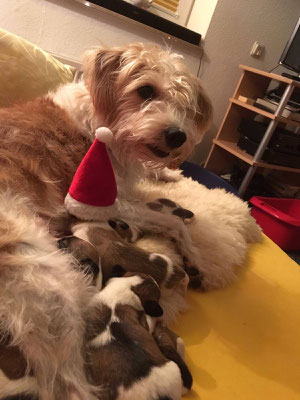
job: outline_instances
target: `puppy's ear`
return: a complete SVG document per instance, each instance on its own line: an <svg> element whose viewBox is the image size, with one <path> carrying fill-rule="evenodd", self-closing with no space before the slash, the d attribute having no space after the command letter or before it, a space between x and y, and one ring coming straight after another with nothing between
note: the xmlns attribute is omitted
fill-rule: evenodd
<svg viewBox="0 0 300 400"><path fill-rule="evenodd" d="M109 115L113 112L114 108L113 105L116 100L116 95L118 92L115 87L115 81L120 69L122 50L120 49L100 49L86 52L83 63L84 65L84 76L85 82L90 91L91 96L93 100L95 111L106 117L108 116L108 121L104 121L109 125Z"/></svg>
<svg viewBox="0 0 300 400"><path fill-rule="evenodd" d="M111 277L113 278L114 277L123 277L126 272L126 271L121 265L117 264L112 267Z"/></svg>
<svg viewBox="0 0 300 400"><path fill-rule="evenodd" d="M163 315L163 310L162 308L157 301L149 300L148 300L143 303L143 306L146 314L151 316L154 317L159 317Z"/></svg>

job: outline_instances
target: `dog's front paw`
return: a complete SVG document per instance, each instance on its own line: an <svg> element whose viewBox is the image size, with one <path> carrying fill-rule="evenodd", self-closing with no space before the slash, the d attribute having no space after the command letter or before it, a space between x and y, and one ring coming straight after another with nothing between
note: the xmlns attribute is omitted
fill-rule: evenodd
<svg viewBox="0 0 300 400"><path fill-rule="evenodd" d="M154 201L156 202L151 202L147 203L147 205L151 210L164 213L167 214L171 214L180 218L185 222L189 221L194 217L194 213L191 211L187 209L183 208L177 203L169 199L165 198L161 198Z"/></svg>
<svg viewBox="0 0 300 400"><path fill-rule="evenodd" d="M135 226L131 225L131 226L126 222L122 220L118 219L109 219L108 222L111 228L112 228L118 233L121 238L130 243L132 243L136 241L143 236L139 229Z"/></svg>

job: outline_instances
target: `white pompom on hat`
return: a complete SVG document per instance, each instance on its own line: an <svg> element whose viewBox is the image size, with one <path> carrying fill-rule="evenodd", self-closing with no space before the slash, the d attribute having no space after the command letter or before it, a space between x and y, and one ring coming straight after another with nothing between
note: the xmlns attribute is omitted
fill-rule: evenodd
<svg viewBox="0 0 300 400"><path fill-rule="evenodd" d="M96 129L95 133L95 137L100 141L106 144L108 144L111 142L113 135L110 129L106 127L100 127Z"/></svg>

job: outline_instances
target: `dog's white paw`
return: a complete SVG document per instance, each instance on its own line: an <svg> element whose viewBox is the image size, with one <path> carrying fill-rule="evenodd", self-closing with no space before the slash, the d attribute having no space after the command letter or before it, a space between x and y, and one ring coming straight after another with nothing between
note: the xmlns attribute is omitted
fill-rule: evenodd
<svg viewBox="0 0 300 400"><path fill-rule="evenodd" d="M147 203L147 205L151 210L166 214L170 214L178 217L184 221L184 222L188 222L189 221L194 217L194 213L191 211L183 208L177 203L172 200L165 198L161 198L154 201L156 202L151 202Z"/></svg>

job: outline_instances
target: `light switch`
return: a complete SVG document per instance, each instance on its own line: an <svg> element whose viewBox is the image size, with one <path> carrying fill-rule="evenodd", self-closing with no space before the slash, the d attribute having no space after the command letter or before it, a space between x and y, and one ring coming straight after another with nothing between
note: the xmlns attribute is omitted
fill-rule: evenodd
<svg viewBox="0 0 300 400"><path fill-rule="evenodd" d="M264 49L264 45L263 45L256 41L253 45L251 50L250 55L253 57L260 57Z"/></svg>

